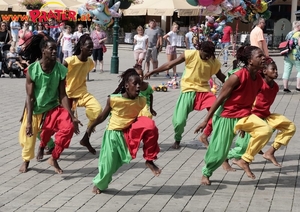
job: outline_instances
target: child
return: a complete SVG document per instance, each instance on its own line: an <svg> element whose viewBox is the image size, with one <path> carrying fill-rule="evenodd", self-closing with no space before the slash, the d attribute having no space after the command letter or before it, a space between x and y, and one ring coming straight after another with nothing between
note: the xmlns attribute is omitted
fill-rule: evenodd
<svg viewBox="0 0 300 212"><path fill-rule="evenodd" d="M62 47L63 59L64 61L67 57L71 57L73 53L72 54L73 50L73 36L71 32L71 27L67 25L66 28L65 32L63 34L62 39L61 37Z"/></svg>
<svg viewBox="0 0 300 212"><path fill-rule="evenodd" d="M175 137L174 135L175 141L172 147L175 149L179 149L182 136L188 115L191 111L196 110L200 111L206 108L208 110L216 99L215 95L210 92L210 88L208 82L212 75L216 75L220 81L224 82L226 76L220 71L221 64L215 57L215 47L213 43L209 41L202 42L199 50L186 50L176 59L166 63L149 73L146 73L145 78L149 78L153 74L165 71L185 61L185 70L181 79L180 86L181 84L181 92L175 107L172 122L174 127ZM206 137L211 134L211 119L205 131Z"/></svg>
<svg viewBox="0 0 300 212"><path fill-rule="evenodd" d="M72 106L73 106L72 111L76 110L76 107L85 107L86 115L89 120L88 127L90 127L91 123L94 122L98 115L102 112L102 108L100 104L94 96L88 92L86 82L86 77L89 72L93 70L94 66L93 60L89 57L92 55L93 47L93 43L91 37L87 34L83 34L80 38L74 49L74 55L65 59L63 65L68 69L68 73L66 79L66 92ZM96 151L91 145L87 134L86 132L80 142L81 145L86 147L90 153L95 155ZM49 151L51 152L51 147L49 147ZM50 141L47 146L51 145ZM39 156L42 157L42 155Z"/></svg>
<svg viewBox="0 0 300 212"><path fill-rule="evenodd" d="M142 26L138 26L137 28L137 32L138 34L134 36L134 57L136 61L137 64L142 65L143 60L145 59L145 55L148 48L148 36L146 35L144 35L144 31Z"/></svg>
<svg viewBox="0 0 300 212"><path fill-rule="evenodd" d="M38 131L41 131L41 142L39 151L43 151L52 135L55 134L55 147L48 161L49 164L54 167L55 172L61 174L63 171L59 166L57 161L64 149L69 147L70 142L74 132L77 134L79 133L78 125L80 122L74 116L70 108L65 90L65 78L68 70L62 65L56 61L56 52L57 46L55 41L50 36L43 34L38 34L33 36L29 44L25 48L24 54L30 59L32 64L28 67L28 72L26 76L26 89L27 95L26 102L26 106L19 134L19 138L22 149L22 156L23 162L19 170L22 173L27 172L30 160L34 157L35 144Z"/></svg>
<svg viewBox="0 0 300 212"><path fill-rule="evenodd" d="M205 127L215 112L215 115L213 121L213 133L204 159L206 164L202 171L203 174L201 183L204 185L211 185L209 178L212 174L225 160L228 154L232 142L235 135L234 132L241 130L248 132L251 136L248 149L242 157L236 164L243 169L250 178L255 179L255 175L251 171L249 165L253 160L255 156L268 141L272 134L272 129L262 120L250 112L254 101L263 83L262 79L258 72L264 68L265 62L265 56L260 48L253 46L242 47L237 50L237 59L246 65L232 74L226 81L223 86L217 99L211 107L204 121L196 128L195 133L196 133L205 128Z"/></svg>
<svg viewBox="0 0 300 212"><path fill-rule="evenodd" d="M177 57L176 47L178 38L178 24L174 22L172 28L172 30L165 35L164 34L163 39L165 39L167 43L166 50L167 58L168 62L172 62L171 61L176 59ZM178 75L176 72L176 66L173 66L173 77L178 77ZM167 70L167 72L166 77L171 79L171 78L169 74L169 70Z"/></svg>
<svg viewBox="0 0 300 212"><path fill-rule="evenodd" d="M141 65L136 64L134 67L136 70L141 79L140 91L140 95L145 97L147 101L145 102L147 103L140 113L139 116L144 116L148 117L152 119L152 116L156 116L157 114L155 110L153 108L153 90L149 83L148 83L144 81L143 80L144 77L143 72Z"/></svg>
<svg viewBox="0 0 300 212"><path fill-rule="evenodd" d="M279 131L272 146L263 154L264 158L270 161L276 166L280 166L275 157L274 154L282 145L287 145L294 134L296 129L295 124L288 119L282 115L270 112L270 108L274 101L279 90L278 84L274 80L278 78L277 67L274 61L271 58L266 61L267 65L262 74L264 81L261 89L259 93L256 98L256 100L252 109L252 114L256 115L260 118L266 121L269 126ZM250 134L246 133L244 138L239 137L236 141L236 147L230 150L228 154L228 159L240 159L245 152L247 148L250 138ZM231 168L227 160L223 164L224 169L231 169Z"/></svg>
<svg viewBox="0 0 300 212"><path fill-rule="evenodd" d="M162 171L154 164L153 160L157 159L157 155L160 150L158 143L158 130L153 120L146 117L137 117L141 110L145 107L146 103L145 97L139 96L141 80L135 69L131 68L123 72L121 76L122 80L118 88L121 88L121 94L114 94L110 95L107 101L107 104L103 111L91 125L86 132L90 135L94 127L101 123L110 115L108 124L103 136L102 145L99 160L99 172L93 181L94 184L93 193L99 194L107 188L112 179L112 175L125 163L129 163L135 157L142 139L144 144L143 148L145 161L146 166L151 169L154 175L158 176Z"/></svg>
<svg viewBox="0 0 300 212"><path fill-rule="evenodd" d="M7 53L8 65L8 69L11 69L12 65L15 64L22 70L24 69L24 68L20 62L16 60L18 59L15 58L19 58L19 57L16 52L15 49L15 47L11 46L10 48L10 52Z"/></svg>

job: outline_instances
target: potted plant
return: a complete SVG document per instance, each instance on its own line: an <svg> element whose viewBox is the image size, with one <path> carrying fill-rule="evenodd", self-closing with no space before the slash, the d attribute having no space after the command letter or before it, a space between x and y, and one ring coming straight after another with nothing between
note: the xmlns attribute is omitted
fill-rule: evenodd
<svg viewBox="0 0 300 212"><path fill-rule="evenodd" d="M26 9L31 10L36 9L40 9L46 2L43 0L21 0L20 3L21 5L26 7Z"/></svg>

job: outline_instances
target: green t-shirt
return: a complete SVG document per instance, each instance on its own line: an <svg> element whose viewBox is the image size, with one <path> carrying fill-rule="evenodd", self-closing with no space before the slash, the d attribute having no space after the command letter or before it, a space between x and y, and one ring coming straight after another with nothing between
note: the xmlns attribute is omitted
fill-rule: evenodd
<svg viewBox="0 0 300 212"><path fill-rule="evenodd" d="M150 105L150 95L153 94L153 90L151 86L148 84L148 86L146 90L142 91L140 91L140 96L144 96L145 97L147 101L146 103L149 107Z"/></svg>
<svg viewBox="0 0 300 212"><path fill-rule="evenodd" d="M41 114L46 112L56 107L60 104L59 101L59 87L60 81L65 79L67 72L67 68L61 64L57 62L54 67L52 72L48 74L43 71L39 61L37 61L30 65L28 69L31 79L34 83L34 96L35 102L34 100L33 114Z"/></svg>

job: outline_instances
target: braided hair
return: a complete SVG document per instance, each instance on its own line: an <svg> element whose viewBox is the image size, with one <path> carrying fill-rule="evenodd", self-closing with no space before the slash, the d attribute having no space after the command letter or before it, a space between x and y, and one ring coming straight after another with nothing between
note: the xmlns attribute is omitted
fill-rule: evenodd
<svg viewBox="0 0 300 212"><path fill-rule="evenodd" d="M46 47L48 43L48 42L52 42L56 43L54 39L48 35L43 33L39 33L39 34L34 35L29 39L31 39L29 43L27 44L25 48L20 54L26 58L29 59L29 63L33 63L34 62L38 59L41 59L42 57L42 49Z"/></svg>
<svg viewBox="0 0 300 212"><path fill-rule="evenodd" d="M265 61L265 69L268 69L268 66L272 65L276 66L276 64L274 60L270 57L267 57ZM263 79L264 77L265 79L265 75L263 71L261 71L259 72Z"/></svg>
<svg viewBox="0 0 300 212"><path fill-rule="evenodd" d="M128 69L122 73L119 77L121 78L119 82L120 82L117 88L113 93L114 94L124 93L126 92L125 85L129 80L130 77L135 76L139 77L138 73L137 73L135 68L132 68Z"/></svg>
<svg viewBox="0 0 300 212"><path fill-rule="evenodd" d="M73 55L80 55L81 51L81 47L84 45L87 40L91 40L92 42L92 40L89 34L83 34L79 39L77 43L74 48L74 52Z"/></svg>
<svg viewBox="0 0 300 212"><path fill-rule="evenodd" d="M204 41L202 42L201 42L200 46L200 50L201 50L207 54L210 59L211 56L214 60L215 58L215 46L213 42L209 41Z"/></svg>
<svg viewBox="0 0 300 212"><path fill-rule="evenodd" d="M248 64L248 59L249 61L252 57L252 53L254 50L258 50L261 48L254 46L241 46L237 51L236 57L238 62L242 62L246 67Z"/></svg>

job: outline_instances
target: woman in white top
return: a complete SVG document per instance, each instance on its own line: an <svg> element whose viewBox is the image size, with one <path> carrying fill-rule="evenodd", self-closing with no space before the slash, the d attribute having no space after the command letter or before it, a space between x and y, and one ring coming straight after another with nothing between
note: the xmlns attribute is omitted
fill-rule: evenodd
<svg viewBox="0 0 300 212"><path fill-rule="evenodd" d="M77 44L80 38L83 34L83 25L81 24L79 24L77 28L78 30L77 31L73 33L73 37L75 44Z"/></svg>
<svg viewBox="0 0 300 212"><path fill-rule="evenodd" d="M72 56L73 54L73 36L71 32L71 28L70 26L66 26L66 30L62 37L61 41L63 56L63 61L68 57Z"/></svg>
<svg viewBox="0 0 300 212"><path fill-rule="evenodd" d="M145 55L148 47L148 36L146 35L144 35L144 30L142 26L138 26L137 28L137 32L138 34L134 36L134 57L136 61L136 64L142 65L143 60L145 59Z"/></svg>
<svg viewBox="0 0 300 212"><path fill-rule="evenodd" d="M168 62L169 62L177 58L176 45L178 37L177 33L178 31L178 25L177 23L173 23L172 30L162 37L167 41L166 51ZM178 75L176 72L176 66L174 66L173 69L173 77L178 77ZM169 70L168 69L166 77L169 78L171 78L169 74Z"/></svg>

